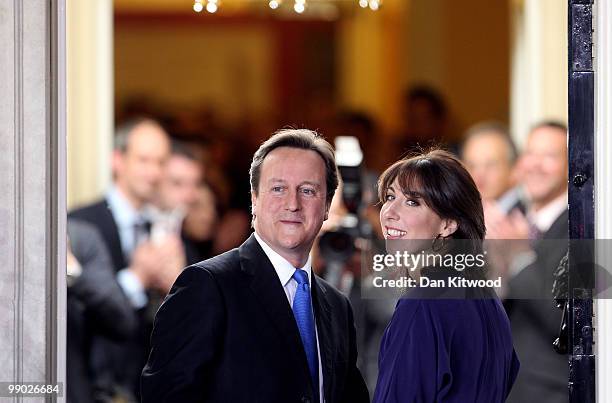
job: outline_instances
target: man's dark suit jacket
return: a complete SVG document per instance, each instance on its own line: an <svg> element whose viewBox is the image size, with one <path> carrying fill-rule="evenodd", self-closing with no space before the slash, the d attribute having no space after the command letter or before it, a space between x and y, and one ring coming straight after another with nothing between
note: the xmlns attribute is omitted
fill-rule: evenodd
<svg viewBox="0 0 612 403"><path fill-rule="evenodd" d="M73 254L82 267L82 273L68 289L67 302L67 402L83 403L94 402L94 394L101 399L100 391L95 391L89 376L89 356L94 336L105 336L112 340L122 341L131 338L136 329L137 319L128 301L116 280L110 257L106 247L96 229L88 223L71 219L67 222L67 229Z"/></svg>
<svg viewBox="0 0 612 403"><path fill-rule="evenodd" d="M314 402L307 361L293 313L275 270L256 239L252 236L239 248L189 267L180 275L157 314L151 339L152 349L141 379L142 402L180 402L283 403ZM326 403L346 402L357 403L369 401L368 391L356 365L357 353L352 310L346 297L318 277L313 276L312 294L318 334Z"/></svg>
<svg viewBox="0 0 612 403"><path fill-rule="evenodd" d="M152 326L152 314L147 313L153 309L141 309L133 311L137 318L137 330L132 337L119 343L112 341L105 337L98 337L94 340L90 358L93 376L96 389L112 394L116 393L117 386L126 391L120 392L138 397L140 372L145 363L149 347L148 343ZM124 257L117 225L106 199L101 199L91 204L75 210L69 213L70 218L86 221L95 226L102 238L110 254L115 273L127 267L128 263Z"/></svg>
<svg viewBox="0 0 612 403"><path fill-rule="evenodd" d="M74 218L88 222L95 226L102 237L110 254L116 272L128 266L123 254L118 228L106 199L101 199L89 205L74 210L69 213L69 218Z"/></svg>
<svg viewBox="0 0 612 403"><path fill-rule="evenodd" d="M521 362L521 369L513 388L507 400L508 403L519 403L536 401L543 403L562 403L568 401L567 383L568 379L568 356L557 354L551 345L558 335L561 321L562 311L556 308L552 293L553 273L567 250L566 241L552 241L568 239L568 212L564 211L555 221L543 236L543 241L535 244L536 261L521 271L510 283L508 315L510 319L515 349ZM519 299L524 291L534 289L538 292L529 291L529 297L533 298L535 294L540 295L540 299Z"/></svg>

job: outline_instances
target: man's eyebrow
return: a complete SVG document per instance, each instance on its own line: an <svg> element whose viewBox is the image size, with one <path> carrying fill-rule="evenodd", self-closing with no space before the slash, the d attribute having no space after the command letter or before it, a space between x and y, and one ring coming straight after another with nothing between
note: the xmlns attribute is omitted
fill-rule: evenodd
<svg viewBox="0 0 612 403"><path fill-rule="evenodd" d="M308 181L308 180L300 183L298 186L302 186L309 185L318 188L322 187L320 183L315 181ZM276 178L273 177L268 180L269 183L286 183L286 179Z"/></svg>
<svg viewBox="0 0 612 403"><path fill-rule="evenodd" d="M309 181L305 181L301 183L300 182L300 186L309 185L318 188L320 188L320 183L316 182Z"/></svg>

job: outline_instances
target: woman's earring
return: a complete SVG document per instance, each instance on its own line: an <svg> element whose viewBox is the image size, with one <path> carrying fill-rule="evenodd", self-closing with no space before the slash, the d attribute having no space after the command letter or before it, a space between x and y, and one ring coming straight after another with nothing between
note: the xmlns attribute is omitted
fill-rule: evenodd
<svg viewBox="0 0 612 403"><path fill-rule="evenodd" d="M446 239L440 234L438 234L432 243L432 250L437 253L438 252L442 250L444 248Z"/></svg>

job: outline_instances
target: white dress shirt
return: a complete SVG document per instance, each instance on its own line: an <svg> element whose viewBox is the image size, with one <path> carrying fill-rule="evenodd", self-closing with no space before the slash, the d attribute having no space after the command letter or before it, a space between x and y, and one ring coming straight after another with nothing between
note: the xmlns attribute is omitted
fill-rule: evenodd
<svg viewBox="0 0 612 403"><path fill-rule="evenodd" d="M141 216L141 212L132 206L128 200L115 185L110 188L106 196L106 199L118 229L120 241L124 256L130 256L135 248L134 241L134 226Z"/></svg>
<svg viewBox="0 0 612 403"><path fill-rule="evenodd" d="M568 207L568 197L567 193L564 193L537 211L532 210L527 213L527 220L537 228L540 232L542 234L546 233L554 223ZM531 251L519 253L513 260L509 268L509 273L511 277L515 276L526 267L535 261L537 257L534 251L530 250Z"/></svg>
<svg viewBox="0 0 612 403"><path fill-rule="evenodd" d="M134 242L135 237L134 232L135 223L143 216L142 212L135 209L117 187L113 186L107 193L106 198L109 208L117 226L121 245L124 256L130 257L134 251L135 247ZM145 288L137 277L130 271L125 268L117 272L117 280L126 295L134 308L139 309L147 305L148 301Z"/></svg>
<svg viewBox="0 0 612 403"><path fill-rule="evenodd" d="M547 232L556 220L564 211L568 209L568 198L567 191L549 203L545 206L536 211L530 211L527 218L537 227L539 231L543 233Z"/></svg>
<svg viewBox="0 0 612 403"><path fill-rule="evenodd" d="M276 272L287 297L291 308L293 307L293 302L297 288L297 283L293 277L296 268L284 258L276 252L255 232L255 237L272 264ZM321 362L321 358L318 333L315 319L315 329L317 346L319 381L319 388L320 402L324 403L323 378ZM312 289L311 258L310 255L304 267L299 268L307 272L309 285L311 291L311 301L315 302L312 297Z"/></svg>

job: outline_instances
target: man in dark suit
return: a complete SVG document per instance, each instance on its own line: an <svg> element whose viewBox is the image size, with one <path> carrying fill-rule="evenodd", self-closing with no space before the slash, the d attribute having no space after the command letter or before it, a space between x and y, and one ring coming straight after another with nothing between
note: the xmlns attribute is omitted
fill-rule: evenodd
<svg viewBox="0 0 612 403"><path fill-rule="evenodd" d="M310 250L327 214L338 180L332 147L314 132L307 130L282 130L262 144L254 156L250 169L254 234L238 248L187 268L182 272L157 314L151 339L152 349L141 378L142 402L246 402L253 403L328 402L369 402L366 386L356 365L357 353L352 310L347 298L314 274L310 262Z"/></svg>
<svg viewBox="0 0 612 403"><path fill-rule="evenodd" d="M84 403L108 400L109 396L103 391L95 390L90 379L89 354L94 336L104 336L112 340L121 341L129 339L137 328L137 318L116 280L110 257L106 247L96 229L91 224L71 218L66 225L69 238L68 262L67 325L67 402Z"/></svg>
<svg viewBox="0 0 612 403"><path fill-rule="evenodd" d="M529 135L522 160L522 182L531 202L527 217L531 228L529 236L534 246L533 262L516 274L509 283L508 308L515 348L521 362L521 370L507 402L516 403L536 400L543 403L562 403L568 401L568 361L566 356L557 354L554 350L552 344L558 334L562 312L555 307L552 294L553 273L567 250L568 224L567 195L568 166L567 151L567 129L557 122L544 122L535 126ZM527 223L525 226L523 236L527 236Z"/></svg>
<svg viewBox="0 0 612 403"><path fill-rule="evenodd" d="M91 354L94 382L98 390L105 390L107 394L123 396L125 400L137 400L140 373L146 361L153 316L156 308L149 297L151 292L161 288L165 294L182 268L182 263L175 264L176 256L183 253L180 240L177 236L160 244L150 241L148 233L150 222L146 212L147 205L152 202L157 191L170 151L170 142L167 133L157 122L149 119L135 119L119 126L116 133L112 158L113 184L103 199L72 211L69 216L92 224L99 232L111 256L117 280L139 319L137 332L131 339L118 343L100 337L94 340ZM166 280L168 271L176 272L171 281Z"/></svg>

